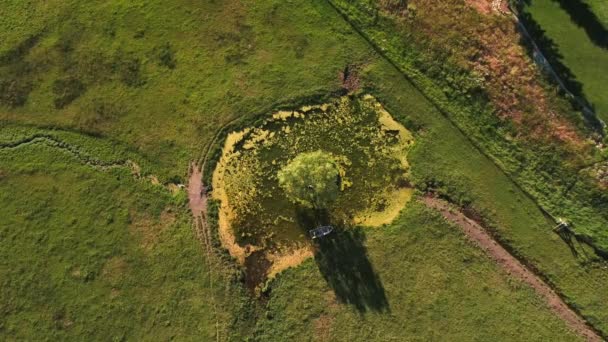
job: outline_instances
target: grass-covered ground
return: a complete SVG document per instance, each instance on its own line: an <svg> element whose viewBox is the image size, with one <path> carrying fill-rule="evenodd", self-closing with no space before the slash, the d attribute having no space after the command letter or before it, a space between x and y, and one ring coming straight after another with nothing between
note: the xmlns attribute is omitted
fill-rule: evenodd
<svg viewBox="0 0 608 342"><path fill-rule="evenodd" d="M210 141L218 127L234 118L254 115L270 109L276 102L285 102L313 94L330 92L339 86L338 74L348 63L363 62L368 54L364 44L349 29L346 23L328 18L327 5L320 1L304 6L277 1L254 2L232 0L223 2L165 1L70 1L34 2L10 1L2 6L2 41L0 45L0 107L0 119L43 125L68 127L110 137L128 144L162 167L159 177L164 181L185 176L184 165Z"/></svg>
<svg viewBox="0 0 608 342"><path fill-rule="evenodd" d="M258 321L255 336L264 341L286 340L307 341L395 341L405 340L422 341L449 339L459 341L483 340L510 341L524 339L529 341L554 340L572 341L578 338L563 330L562 324L544 310L545 306L530 289L518 282L510 279L478 249L467 242L457 228L447 225L443 219L419 204L412 203L397 221L382 230L356 231L334 236L334 240L321 243L321 253L297 269L288 270L272 282L272 291L265 317Z"/></svg>
<svg viewBox="0 0 608 342"><path fill-rule="evenodd" d="M0 150L0 201L3 209L0 213L0 260L0 340L84 340L211 339L216 337L216 320L225 326L220 327L224 333L238 310L234 309L239 301L238 290L228 296L222 287L212 287L210 281L231 283L228 273L208 268L198 241L194 238L183 195L172 195L169 190L144 178L136 179L129 168L121 166L111 167L112 159L107 160L106 167L90 164L65 148L40 140ZM96 147L95 139L81 137L80 151Z"/></svg>
<svg viewBox="0 0 608 342"><path fill-rule="evenodd" d="M402 83L402 76L393 74L393 69L387 68L378 70L376 76L384 75L384 82L375 95L383 94L385 107L399 120L414 120L424 127L424 133L416 137L416 144L408 156L414 181L419 184L428 182L441 192L456 201L464 201L485 217L488 224L497 237L512 249L513 253L525 260L542 274L575 307L596 327L604 331L608 329L606 311L608 302L603 294L608 290L608 269L605 261L597 258L591 250L573 241L573 247L580 253L575 255L567 243L563 241L551 230L554 225L553 221L546 218L534 202L527 196L487 158L481 154L449 123L435 118L435 112L416 100L420 95L412 91L409 85Z"/></svg>
<svg viewBox="0 0 608 342"><path fill-rule="evenodd" d="M599 0L587 0L583 2L588 5L592 11L598 18L604 26L604 27L608 27L608 5L605 1Z"/></svg>
<svg viewBox="0 0 608 342"><path fill-rule="evenodd" d="M605 1L570 1L533 0L525 9L544 32L544 36L552 44L546 43L544 47L551 54L557 55L559 62L569 69L575 81L581 83L582 93L593 106L597 113L604 121L608 121L608 94L605 90L608 85L608 74L604 71L608 69L608 8Z"/></svg>
<svg viewBox="0 0 608 342"><path fill-rule="evenodd" d="M338 1L332 2L366 39L425 94L428 99L476 145L554 217L564 217L571 222L576 232L601 249L608 250L608 206L607 195L598 178L588 167L606 158L607 150L597 148L591 144L589 127L581 126L578 133L565 128L578 120L572 107L550 90L537 69L521 75L521 87L511 88L512 82L503 83L503 74L518 74L519 67L510 67L508 61L514 59L521 68L529 68L534 63L526 57L525 49L521 46L512 20L508 17L484 17L461 1L450 3L427 0L417 0L419 7L405 18L382 9L378 4L364 0L354 2ZM499 54L486 53L486 37L474 28L479 26L507 32L508 42L492 39ZM514 97L507 100L517 105L505 108L511 117L500 114L502 98L493 96L495 92L511 93ZM503 61L498 73L492 71L492 60ZM543 96L544 109L539 112L536 101L539 96ZM459 47L473 45L471 51ZM479 78L479 68L485 73ZM463 61L477 61L470 65Z"/></svg>
<svg viewBox="0 0 608 342"><path fill-rule="evenodd" d="M51 126L96 134L95 144L78 133L50 132L91 158L108 161L134 159L142 167L143 179L134 178L129 168L94 169L75 154L46 142L0 151L0 201L2 305L0 332L7 339L38 339L151 338L214 339L216 317L220 315L221 340L233 332L235 341L253 332L259 340L283 340L290 335L303 341L316 336L347 340L439 338L449 334L465 339L527 338L533 340L572 338L530 291L501 272L461 236L434 215L414 205L389 228L371 231L336 240L357 257L341 264L340 245L321 258L285 273L269 286L269 302L247 303L239 287L228 292L208 289L209 273L182 199L144 179L155 174L162 181L182 182L190 160L198 158L219 127L235 118L252 119L271 112L278 103L297 108L343 88L339 74L349 64L358 66L361 86L372 93L395 118L415 133L415 146L408 156L416 186L430 186L456 202L476 208L505 243L542 273L595 327L608 332L608 272L591 254L574 256L567 244L551 231L552 225L530 199L470 142L481 141L479 134L467 137L435 109L395 68L372 49L326 1L197 1L57 1L35 2L9 1L1 7L0 74L0 117L1 143L18 139L17 125ZM366 283L352 277L332 278L328 270L337 268L346 272L364 267ZM217 289L232 284L216 279ZM213 309L211 293L218 300L217 312Z"/></svg>

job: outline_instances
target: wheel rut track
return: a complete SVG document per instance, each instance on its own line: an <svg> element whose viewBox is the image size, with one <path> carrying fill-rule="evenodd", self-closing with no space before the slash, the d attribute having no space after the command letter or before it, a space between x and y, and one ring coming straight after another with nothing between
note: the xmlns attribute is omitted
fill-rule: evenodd
<svg viewBox="0 0 608 342"><path fill-rule="evenodd" d="M196 162L192 162L189 169L188 186L187 188L188 192L189 206L193 216L193 228L198 239L205 254L205 262L209 275L208 279L210 288L212 292L215 290L215 274L214 269L217 265L218 261L215 254L212 243L212 238L210 230L207 223L207 202L208 198L206 188L203 183L203 176L202 167L199 167ZM212 303L215 317L216 341L221 341L220 327L220 323L217 306L217 298L213 293L210 298Z"/></svg>
<svg viewBox="0 0 608 342"><path fill-rule="evenodd" d="M588 341L604 341L604 339L581 317L571 308L565 302L543 279L527 267L501 245L478 223L467 217L461 212L456 210L449 202L430 196L425 196L421 200L426 206L439 212L448 221L458 226L467 237L479 247L505 271L510 275L518 279L534 289L538 296L542 298L550 309L561 319L566 323L569 328L584 338Z"/></svg>
<svg viewBox="0 0 608 342"><path fill-rule="evenodd" d="M190 165L189 174L188 193L190 208L193 215L193 227L205 254L205 260L209 273L209 287L213 292L215 275L212 269L218 261L214 253L211 234L207 224L207 197L206 188L204 187L202 170L194 162ZM43 134L36 134L13 141L0 143L0 149L9 149L13 150L30 145L43 144L66 152L70 154L83 164L99 169L104 170L123 167L128 168L134 173L138 173L136 164L130 160L105 161L91 157L88 153L84 152L78 147L63 141L51 135ZM220 325L217 307L217 300L213 294L211 300L216 320L216 341L221 341L220 330Z"/></svg>

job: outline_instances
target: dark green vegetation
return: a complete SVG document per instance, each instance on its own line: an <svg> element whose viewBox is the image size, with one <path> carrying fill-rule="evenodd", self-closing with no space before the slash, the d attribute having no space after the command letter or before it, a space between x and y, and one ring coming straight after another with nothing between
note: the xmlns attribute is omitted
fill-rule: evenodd
<svg viewBox="0 0 608 342"><path fill-rule="evenodd" d="M353 25L409 79L464 133L523 189L533 197L540 206L554 216L565 217L574 224L574 228L581 238L589 242L605 254L608 250L608 195L599 184L595 174L589 171L589 166L606 159L606 151L593 147L586 142L575 141L568 143L548 137L535 137L536 132L527 132L525 127L518 129L513 121L501 120L494 115L494 104L483 97L491 92L475 86L471 75L456 76L465 72L454 64L450 64L451 56L438 57L434 59L427 58L421 51L440 48L434 45L420 46L411 43L410 36L415 36L415 27L396 17L378 10L366 0L355 2L335 1L338 7ZM436 13L443 20L470 20L473 26L480 17L473 9L436 2L434 10L418 8L415 17L426 18ZM450 39L440 40L443 52L445 44L452 44L456 47L467 43L459 32L454 32ZM561 99L555 99L557 107L551 111L564 111L566 116L570 114ZM454 6L463 17L454 18L449 6ZM559 129L551 126L540 129Z"/></svg>
<svg viewBox="0 0 608 342"><path fill-rule="evenodd" d="M9 1L0 6L0 114L2 143L24 139L30 132L16 134L12 125L52 126L98 136L92 144L83 134L35 130L62 138L88 159L110 163L134 160L142 169L142 176L156 174L162 182L183 182L189 160L196 159L224 123L243 117L238 128L281 105L296 108L305 103L320 103L346 85L339 75L347 65L356 65L360 85L377 97L395 118L415 133L416 143L409 156L413 181L421 189L430 188L478 212L506 245L537 269L598 329L608 332L608 272L589 248L570 240L570 246L551 231L553 225L527 196L467 139L471 138L486 149L501 142L483 129L459 131L392 66L369 46L326 1L67 1ZM267 300L241 307L239 284L224 283L216 273L215 289L231 284L238 289L228 293L209 289L207 277L212 273L200 252L182 199L133 176L125 167L97 170L46 142L0 151L0 214L1 294L0 336L4 339L66 338L85 339L132 338L214 339L217 317L221 339L243 340L255 328L257 339L280 340L291 335L306 340L329 325L328 337L347 340L440 338L449 333L464 339L501 339L556 340L571 337L530 291L509 278L437 217L414 205L388 228L337 237L316 259L284 274L266 287ZM147 252L136 228L140 218L162 231ZM115 280L108 275L119 273L125 263L124 277ZM518 159L500 158L506 164L519 165ZM562 158L548 147L542 154ZM217 316L213 313L212 296L218 301ZM333 316L333 323L326 326L325 315ZM398 37L389 26L385 36ZM535 176L530 169L518 179ZM562 180L557 166L552 178ZM114 287L120 292L111 300ZM560 193L550 188L542 193Z"/></svg>
<svg viewBox="0 0 608 342"><path fill-rule="evenodd" d="M277 244L306 243L306 232L320 224L350 225L355 221L396 206L395 215L412 194L406 190L407 163L405 159L408 147L413 143L409 134L403 127L395 127L390 124L391 118L372 97L362 98L344 96L325 105L289 112L279 112L260 126L237 133L241 138L229 138L232 146L227 146L214 177L213 187L225 193L219 197L229 204L230 227L238 243L272 248ZM297 164L302 157L318 158L314 162L323 161L325 155L335 162L324 162L330 169L320 184L313 184L312 190L306 185L293 184L307 178L298 174L289 178L289 173L307 171ZM329 222L320 222L307 209L327 210ZM298 203L294 203L293 196L298 197ZM399 194L405 190L405 198Z"/></svg>
<svg viewBox="0 0 608 342"><path fill-rule="evenodd" d="M417 143L409 158L414 180L418 185L445 195L455 202L473 208L485 218L486 224L494 227L497 237L509 246L515 254L524 259L548 279L551 284L597 328L606 331L608 319L605 313L608 302L601 293L608 291L608 276L603 258L595 256L591 249L575 239L564 241L550 230L554 223L546 218L533 200L522 192L513 181L492 164L492 160L506 170L520 163L517 158L487 158L481 154L448 122L442 119L440 113L428 107L419 94L413 91L411 85L406 85L403 74L395 73L395 69L387 67L377 69L369 76L375 87L374 94L398 120L406 120L399 115L406 115L413 125L424 127L424 134L416 138ZM494 130L472 130L471 126L484 125L484 116L476 117L476 121L465 121L458 108L450 107L456 111L449 113L460 128L466 132L471 129L470 139L493 152L510 150L497 148L506 140L498 138L494 140L480 133ZM558 173L552 176L545 170L537 174L524 170L510 175L518 180L525 180L524 185L551 187L552 182L564 182L568 177L568 172ZM374 29L355 7L340 3L350 10L349 16L359 29L364 28L368 38L378 35L372 42L386 41L396 43L400 40L387 38L388 31ZM403 63L400 71L420 82L419 86L429 91L430 96L439 96L432 83L425 83L425 78ZM546 148L538 147L538 151L558 164L560 154L554 154L551 147ZM603 220L600 209L594 213L579 214L584 220ZM398 61L405 61L388 45L382 45L386 54ZM533 164L529 158L529 166L542 166L559 169L556 164L544 163L539 158ZM559 191L552 193L546 188L542 194L550 194L564 200ZM532 153L520 148L511 151L519 153ZM577 207L564 204L561 208L570 210ZM603 206L607 203L599 197L596 203ZM535 181L539 176L547 182ZM393 26L384 27L378 24L378 28L388 29ZM408 50L398 50L406 56ZM436 103L443 105L451 104L443 101ZM595 192L600 196L606 192Z"/></svg>
<svg viewBox="0 0 608 342"><path fill-rule="evenodd" d="M605 1L532 0L524 8L527 21L535 30L541 44L541 48L558 68L562 76L566 78L575 92L585 97L592 105L597 113L604 121L608 121L608 74L604 71L608 70L608 9Z"/></svg>
<svg viewBox="0 0 608 342"><path fill-rule="evenodd" d="M321 209L326 208L335 200L340 191L340 172L336 162L330 154L320 151L302 153L297 156L281 169L277 174L279 185L283 190L291 201L309 208L317 208Z"/></svg>
<svg viewBox="0 0 608 342"><path fill-rule="evenodd" d="M591 11L596 15L598 20L602 23L604 27L608 27L608 5L605 1L599 0L587 0L583 2L588 5Z"/></svg>

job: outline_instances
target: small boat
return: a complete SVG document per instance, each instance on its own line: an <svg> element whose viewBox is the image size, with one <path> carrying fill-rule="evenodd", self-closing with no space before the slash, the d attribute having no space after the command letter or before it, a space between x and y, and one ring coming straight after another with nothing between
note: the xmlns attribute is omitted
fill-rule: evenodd
<svg viewBox="0 0 608 342"><path fill-rule="evenodd" d="M333 231L333 227L328 225L326 226L320 226L314 229L308 231L312 239L315 239L323 237L329 234Z"/></svg>

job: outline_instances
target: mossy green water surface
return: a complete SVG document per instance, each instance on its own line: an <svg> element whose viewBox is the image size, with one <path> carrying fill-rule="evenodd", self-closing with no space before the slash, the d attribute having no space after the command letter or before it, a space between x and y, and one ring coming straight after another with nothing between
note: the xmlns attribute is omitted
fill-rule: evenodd
<svg viewBox="0 0 608 342"><path fill-rule="evenodd" d="M345 96L325 105L305 107L297 111L287 111L276 113L257 127L249 128L230 136L216 174L214 188L224 192L229 212L230 229L235 236L235 240L240 246L251 245L273 250L286 246L295 247L308 243L307 231L321 224L331 224L336 226L373 225L386 219L382 215L397 214L412 191L407 187L408 165L405 156L413 141L409 132L394 120L372 96L356 97ZM279 171L299 156L313 151L322 151L333 158L339 169L339 195L320 213L290 200L279 184Z"/></svg>

